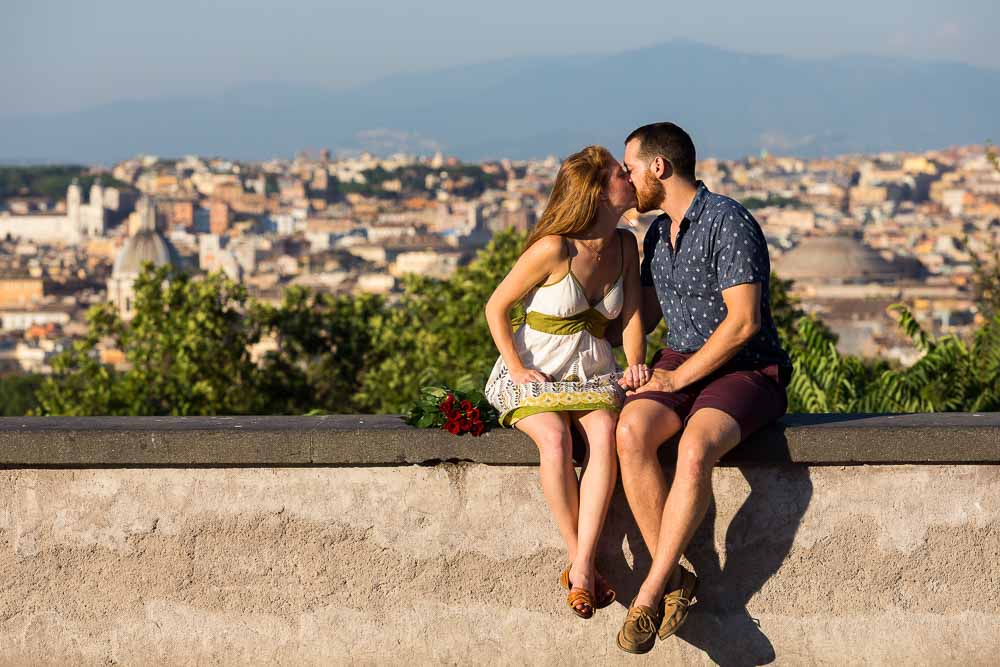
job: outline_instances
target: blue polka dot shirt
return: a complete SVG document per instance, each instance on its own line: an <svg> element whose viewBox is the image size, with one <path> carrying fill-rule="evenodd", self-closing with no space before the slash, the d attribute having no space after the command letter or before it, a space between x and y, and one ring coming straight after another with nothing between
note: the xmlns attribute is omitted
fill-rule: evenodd
<svg viewBox="0 0 1000 667"><path fill-rule="evenodd" d="M737 285L756 282L762 284L761 329L732 360L762 367L774 364L787 368L791 367L790 359L781 346L771 312L769 283L770 265L766 241L762 231L753 216L736 200L709 191L702 181L697 181L697 192L680 225L676 241L677 248L672 247L670 239L670 218L665 213L655 220L647 232L644 242L644 254L640 273L642 285L655 287L668 329L666 345L679 352L693 352L700 349L728 314L721 291Z"/></svg>

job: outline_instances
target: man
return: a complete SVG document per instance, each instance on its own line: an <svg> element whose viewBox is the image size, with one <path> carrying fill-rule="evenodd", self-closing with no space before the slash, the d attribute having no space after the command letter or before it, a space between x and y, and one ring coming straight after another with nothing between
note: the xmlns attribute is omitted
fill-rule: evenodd
<svg viewBox="0 0 1000 667"><path fill-rule="evenodd" d="M657 635L665 640L685 621L698 578L678 563L711 501L712 470L719 458L760 427L780 417L788 409L785 389L791 372L790 358L781 348L770 307L768 250L762 231L750 213L735 200L710 192L695 176L696 149L689 135L675 124L663 122L639 127L626 138L624 165L635 188L640 212L663 210L646 233L641 271L643 323L648 334L664 316L668 327L666 347L655 354L651 381L628 395L617 426L617 445L625 493L653 562L633 603L616 641L622 650L639 654L651 650ZM657 457L658 447L681 431L674 478L669 490Z"/></svg>

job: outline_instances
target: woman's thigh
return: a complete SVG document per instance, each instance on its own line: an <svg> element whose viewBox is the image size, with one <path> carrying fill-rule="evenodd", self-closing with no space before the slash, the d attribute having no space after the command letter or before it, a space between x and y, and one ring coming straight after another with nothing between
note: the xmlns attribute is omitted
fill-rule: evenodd
<svg viewBox="0 0 1000 667"><path fill-rule="evenodd" d="M583 411L571 413L573 422L577 425L585 440L588 447L611 447L612 451L614 447L614 438L618 417L618 413L613 410L601 410Z"/></svg>
<svg viewBox="0 0 1000 667"><path fill-rule="evenodd" d="M522 418L515 423L514 427L528 435L539 448L542 454L553 454L557 452L561 454L572 455L572 443L570 419L568 412L542 412Z"/></svg>

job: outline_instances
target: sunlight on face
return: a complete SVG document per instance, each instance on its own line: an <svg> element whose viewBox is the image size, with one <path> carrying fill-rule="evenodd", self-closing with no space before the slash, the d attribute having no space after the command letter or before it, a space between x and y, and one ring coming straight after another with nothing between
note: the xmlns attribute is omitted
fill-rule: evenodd
<svg viewBox="0 0 1000 667"><path fill-rule="evenodd" d="M649 169L649 164L639 158L639 140L632 140L627 144L623 160L626 173L630 183L634 190L637 202L636 208L641 213L657 210L663 200L664 192L663 185Z"/></svg>
<svg viewBox="0 0 1000 667"><path fill-rule="evenodd" d="M608 201L614 207L622 211L627 210L636 206L636 193L625 170L616 162L612 166L609 172L608 193Z"/></svg>

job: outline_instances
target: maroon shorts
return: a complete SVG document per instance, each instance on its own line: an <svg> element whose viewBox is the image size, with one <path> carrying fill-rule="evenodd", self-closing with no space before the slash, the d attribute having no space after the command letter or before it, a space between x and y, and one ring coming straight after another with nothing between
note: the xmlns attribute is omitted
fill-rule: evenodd
<svg viewBox="0 0 1000 667"><path fill-rule="evenodd" d="M754 432L785 414L787 407L786 389L788 378L777 365L759 366L730 362L701 380L674 392L648 391L626 397L625 404L638 400L653 400L675 411L686 426L689 417L702 408L715 408L728 414L739 424L742 441ZM652 369L675 370L694 353L682 353L666 348L658 351L653 357Z"/></svg>

